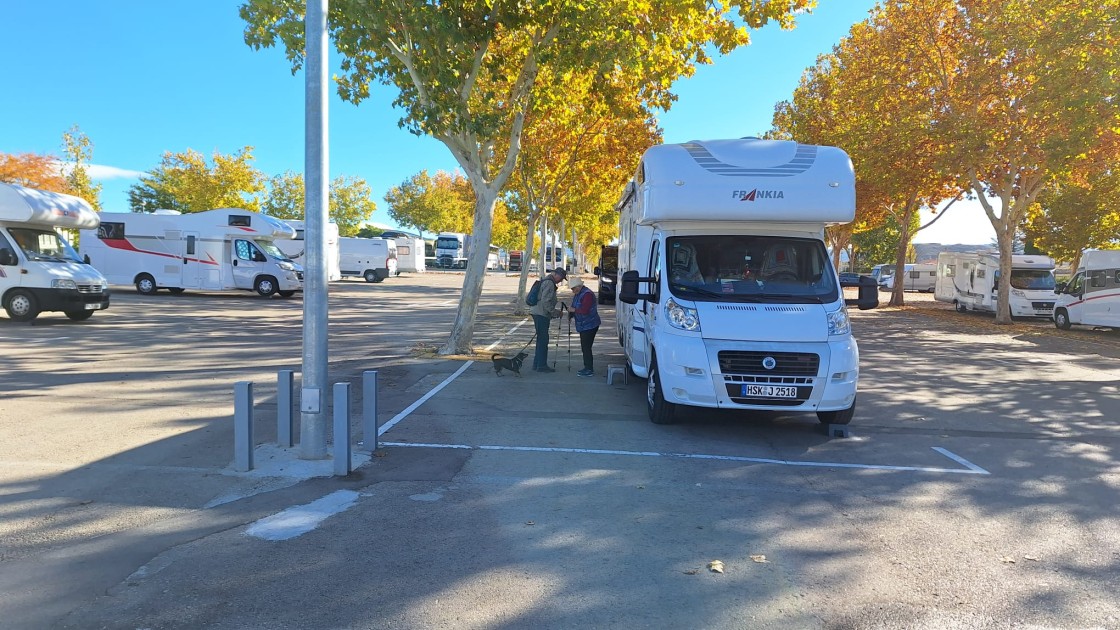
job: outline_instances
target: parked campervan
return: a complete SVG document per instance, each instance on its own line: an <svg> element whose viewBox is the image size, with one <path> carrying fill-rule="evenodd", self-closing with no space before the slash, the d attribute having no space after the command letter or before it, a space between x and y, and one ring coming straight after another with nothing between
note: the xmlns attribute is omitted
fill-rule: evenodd
<svg viewBox="0 0 1120 630"><path fill-rule="evenodd" d="M340 269L342 277L362 277L367 282L382 282L385 278L397 275L396 243L392 239L376 238L342 237L340 241Z"/></svg>
<svg viewBox="0 0 1120 630"><path fill-rule="evenodd" d="M396 248L397 274L402 272L411 273L417 273L426 271L425 250L425 242L417 235L399 231L387 231L382 233L382 238L390 238L395 242Z"/></svg>
<svg viewBox="0 0 1120 630"><path fill-rule="evenodd" d="M83 200L74 196L0 183L0 302L11 319L17 321L32 321L43 311L62 311L70 320L79 321L87 319L97 310L108 309L110 301L108 282L94 267L83 263L79 255L59 233L58 229L95 229L99 223L99 215Z"/></svg>
<svg viewBox="0 0 1120 630"><path fill-rule="evenodd" d="M307 265L306 256L305 225L304 220L283 220L295 230L295 235L292 239L282 238L275 239L275 244L286 256L306 269ZM339 232L337 224L328 222L325 229L325 246L323 250L328 282L336 281L342 279L339 267Z"/></svg>
<svg viewBox="0 0 1120 630"><path fill-rule="evenodd" d="M998 252L940 252L938 259L935 300L952 303L958 312L974 311L997 312L1000 262ZM1046 256L1017 254L1012 256L1012 267L1009 292L1010 316L1015 317L1035 317L1052 318L1055 300L1054 261Z"/></svg>
<svg viewBox="0 0 1120 630"><path fill-rule="evenodd" d="M905 264L903 274L903 291L927 292L933 293L935 288L937 264ZM893 290L895 283L895 275L887 275L880 285L883 290Z"/></svg>
<svg viewBox="0 0 1120 630"><path fill-rule="evenodd" d="M895 262L890 264L879 264L872 267L871 271L868 275L873 278L878 286L882 286L889 277L893 274L896 267Z"/></svg>
<svg viewBox="0 0 1120 630"><path fill-rule="evenodd" d="M654 146L646 151L620 202L618 337L633 374L647 378L647 411L653 423L672 423L681 406L815 412L822 423L847 424L854 415L859 372L858 355L846 303L870 309L878 305L877 289L869 277L860 288L860 300L846 301L824 242L825 227L853 221L855 209L855 181L850 158L839 148L749 138Z"/></svg>
<svg viewBox="0 0 1120 630"><path fill-rule="evenodd" d="M1120 329L1120 250L1085 250L1082 255L1078 269L1070 281L1059 288L1053 318L1056 326L1061 329L1068 329L1074 324Z"/></svg>
<svg viewBox="0 0 1120 630"><path fill-rule="evenodd" d="M185 214L169 210L159 210L154 213L100 213L100 226L95 230L83 230L79 249L112 284L135 286L138 293L149 295L164 287L175 295L189 288L204 291L249 290L266 297L278 294L282 297L290 297L303 288L303 268L285 255L275 244L277 238L293 239L296 230L276 218L242 209L225 208Z"/></svg>

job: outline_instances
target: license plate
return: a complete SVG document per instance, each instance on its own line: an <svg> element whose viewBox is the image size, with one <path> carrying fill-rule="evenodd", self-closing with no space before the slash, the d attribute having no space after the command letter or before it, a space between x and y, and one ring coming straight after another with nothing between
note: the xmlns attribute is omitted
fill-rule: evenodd
<svg viewBox="0 0 1120 630"><path fill-rule="evenodd" d="M742 397L749 397L782 398L797 398L797 388L784 386L756 385L742 385Z"/></svg>
<svg viewBox="0 0 1120 630"><path fill-rule="evenodd" d="M84 304L84 309L87 310L97 310L101 308L101 305L98 303L88 303Z"/></svg>

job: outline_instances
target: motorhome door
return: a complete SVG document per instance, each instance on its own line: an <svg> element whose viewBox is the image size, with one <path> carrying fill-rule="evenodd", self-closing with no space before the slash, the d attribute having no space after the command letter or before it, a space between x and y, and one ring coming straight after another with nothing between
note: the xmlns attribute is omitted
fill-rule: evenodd
<svg viewBox="0 0 1120 630"><path fill-rule="evenodd" d="M232 259L234 286L239 289L253 289L255 279L260 268L268 260L265 256L256 246L253 242L245 239L235 239L233 242Z"/></svg>
<svg viewBox="0 0 1120 630"><path fill-rule="evenodd" d="M200 282L201 272L199 258L199 235L195 232L184 232L182 241L183 245L183 259L181 288L197 288L201 286Z"/></svg>

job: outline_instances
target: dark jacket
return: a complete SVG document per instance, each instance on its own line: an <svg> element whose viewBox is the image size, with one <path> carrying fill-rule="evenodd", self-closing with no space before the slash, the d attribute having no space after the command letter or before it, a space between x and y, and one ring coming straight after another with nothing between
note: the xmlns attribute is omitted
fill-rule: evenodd
<svg viewBox="0 0 1120 630"><path fill-rule="evenodd" d="M573 297L570 309L575 318L575 327L578 333L598 328L601 324L601 319L597 310L597 300L593 291L592 291L584 285Z"/></svg>

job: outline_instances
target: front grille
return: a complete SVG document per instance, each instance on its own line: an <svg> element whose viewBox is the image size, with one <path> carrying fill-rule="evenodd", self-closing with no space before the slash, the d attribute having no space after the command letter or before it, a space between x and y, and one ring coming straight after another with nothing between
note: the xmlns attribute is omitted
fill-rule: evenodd
<svg viewBox="0 0 1120 630"><path fill-rule="evenodd" d="M1054 302L1032 302L1032 308L1036 310L1053 310L1054 306Z"/></svg>
<svg viewBox="0 0 1120 630"><path fill-rule="evenodd" d="M103 291L103 286L100 284L80 284L76 286L79 293L88 294L101 294Z"/></svg>
<svg viewBox="0 0 1120 630"><path fill-rule="evenodd" d="M720 369L723 374L737 374L779 376L817 376L820 358L818 354L806 353L751 351L719 351L718 358ZM762 364L767 357L773 358L777 364L771 369L766 369Z"/></svg>
<svg viewBox="0 0 1120 630"><path fill-rule="evenodd" d="M297 279L303 282L304 278L304 272L300 271L296 271Z"/></svg>

